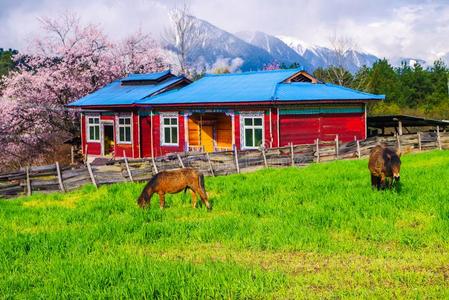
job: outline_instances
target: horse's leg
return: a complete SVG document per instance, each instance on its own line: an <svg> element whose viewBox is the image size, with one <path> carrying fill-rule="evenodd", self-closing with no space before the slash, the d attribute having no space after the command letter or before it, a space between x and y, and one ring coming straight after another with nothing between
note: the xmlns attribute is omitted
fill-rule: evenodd
<svg viewBox="0 0 449 300"><path fill-rule="evenodd" d="M192 207L195 208L196 208L197 200L197 196L194 190L192 189L191 188L192 198Z"/></svg>
<svg viewBox="0 0 449 300"><path fill-rule="evenodd" d="M192 193L198 193L200 196L201 201L205 204L209 211L210 209L211 211L211 207L208 201L207 195L204 189L197 184L193 184L190 188L192 191ZM196 198L196 195L195 196Z"/></svg>
<svg viewBox="0 0 449 300"><path fill-rule="evenodd" d="M208 199L206 191L201 187L199 187L197 191L200 196L200 197L202 201L206 206L208 210L211 210L211 207L208 201Z"/></svg>
<svg viewBox="0 0 449 300"><path fill-rule="evenodd" d="M371 185L373 189L376 188L377 188L377 184L378 180L377 176L373 175L372 173L371 175Z"/></svg>
<svg viewBox="0 0 449 300"><path fill-rule="evenodd" d="M163 209L165 206L165 194L163 193L159 193L160 203L160 209Z"/></svg>
<svg viewBox="0 0 449 300"><path fill-rule="evenodd" d="M381 190L382 189L382 185L381 176L377 176L376 178L377 184L376 183L377 189L377 190Z"/></svg>
<svg viewBox="0 0 449 300"><path fill-rule="evenodd" d="M379 188L381 189L385 189L386 184L386 180L385 175L382 174L380 177L379 184Z"/></svg>
<svg viewBox="0 0 449 300"><path fill-rule="evenodd" d="M198 177L198 180L195 180L189 187L192 191L194 193L198 193L200 196L201 201L205 204L208 210L211 210L211 206L208 201L207 194L204 187L204 178L202 175Z"/></svg>

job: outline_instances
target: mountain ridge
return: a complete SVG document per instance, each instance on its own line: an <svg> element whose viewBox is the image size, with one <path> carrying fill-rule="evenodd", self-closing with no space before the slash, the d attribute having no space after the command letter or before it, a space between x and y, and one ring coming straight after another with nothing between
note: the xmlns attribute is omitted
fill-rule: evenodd
<svg viewBox="0 0 449 300"><path fill-rule="evenodd" d="M329 48L315 45L311 45L293 37L272 35L259 31L243 31L233 34L218 27L207 21L192 16L193 22L193 33L195 37L193 46L187 58L189 65L198 70L212 70L219 67L225 67L232 64L232 70L239 69L243 71L259 70L270 64L276 63L288 65L299 64L311 73L318 68L325 68L336 64L337 53ZM343 57L337 56L343 63L343 67L354 73L364 65L370 66L379 59L375 55L357 50L349 50L344 53ZM174 50L173 45L165 45L169 49Z"/></svg>

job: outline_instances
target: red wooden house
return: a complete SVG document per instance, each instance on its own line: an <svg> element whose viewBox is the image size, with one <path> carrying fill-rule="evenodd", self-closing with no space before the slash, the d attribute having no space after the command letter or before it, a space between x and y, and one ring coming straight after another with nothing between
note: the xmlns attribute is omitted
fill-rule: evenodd
<svg viewBox="0 0 449 300"><path fill-rule="evenodd" d="M295 144L314 143L315 139L334 140L337 134L342 142L366 138L366 106L368 102L382 100L385 96L370 94L330 84L323 83L304 71L298 69L288 70L264 71L217 75L208 75L192 83L183 76L176 77L168 71L149 74L132 74L74 102L68 106L81 108L82 150L90 155L140 158L158 156L168 153L199 150L208 152L229 149L253 149L261 147L274 147Z"/></svg>

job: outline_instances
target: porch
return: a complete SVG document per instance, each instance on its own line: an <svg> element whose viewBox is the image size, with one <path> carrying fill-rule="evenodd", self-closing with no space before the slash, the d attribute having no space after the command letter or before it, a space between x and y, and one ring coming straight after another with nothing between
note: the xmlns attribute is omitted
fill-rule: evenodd
<svg viewBox="0 0 449 300"><path fill-rule="evenodd" d="M211 152L232 150L234 143L234 119L232 114L223 112L212 112L210 113L193 113L187 116L188 120L187 124L188 130L186 130L186 139L188 142L188 150L192 151Z"/></svg>

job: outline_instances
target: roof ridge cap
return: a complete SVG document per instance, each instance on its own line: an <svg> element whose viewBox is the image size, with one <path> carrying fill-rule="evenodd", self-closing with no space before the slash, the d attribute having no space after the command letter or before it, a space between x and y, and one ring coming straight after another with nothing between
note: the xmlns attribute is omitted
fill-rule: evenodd
<svg viewBox="0 0 449 300"><path fill-rule="evenodd" d="M293 69L285 69L269 70L249 71L245 72L233 73L215 74L211 73L206 73L204 77L211 77L230 76L237 76L241 75L258 74L275 73L294 72L299 72L305 70L302 68L297 68Z"/></svg>

